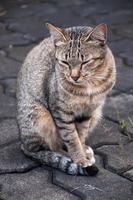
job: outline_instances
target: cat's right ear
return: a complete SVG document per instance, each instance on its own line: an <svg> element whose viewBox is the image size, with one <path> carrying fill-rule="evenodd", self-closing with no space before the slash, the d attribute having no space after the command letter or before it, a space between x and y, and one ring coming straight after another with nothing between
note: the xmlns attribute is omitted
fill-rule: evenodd
<svg viewBox="0 0 133 200"><path fill-rule="evenodd" d="M51 36L53 39L55 45L58 46L59 46L65 42L66 40L64 29L59 28L49 23L46 23L46 26L50 32Z"/></svg>

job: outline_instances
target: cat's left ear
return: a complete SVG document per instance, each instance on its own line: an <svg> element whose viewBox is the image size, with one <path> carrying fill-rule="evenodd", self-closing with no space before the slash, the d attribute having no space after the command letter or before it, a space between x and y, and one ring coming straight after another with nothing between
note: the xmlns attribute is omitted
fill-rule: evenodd
<svg viewBox="0 0 133 200"><path fill-rule="evenodd" d="M92 39L94 40L98 40L98 41L102 43L100 44L105 44L107 40L107 25L103 23L98 25L94 28L93 29L89 34L85 40L86 41L88 41Z"/></svg>
<svg viewBox="0 0 133 200"><path fill-rule="evenodd" d="M50 32L51 35L53 39L56 46L59 46L66 41L65 33L64 29L62 29L53 25L49 23L46 23L46 26Z"/></svg>

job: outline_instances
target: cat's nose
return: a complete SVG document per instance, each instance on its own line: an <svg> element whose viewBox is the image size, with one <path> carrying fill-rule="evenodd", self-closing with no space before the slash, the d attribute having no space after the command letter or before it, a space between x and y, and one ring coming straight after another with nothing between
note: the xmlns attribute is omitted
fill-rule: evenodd
<svg viewBox="0 0 133 200"><path fill-rule="evenodd" d="M80 73L78 69L72 69L71 72L71 78L75 81L77 81L79 79L80 75Z"/></svg>
<svg viewBox="0 0 133 200"><path fill-rule="evenodd" d="M79 79L79 75L75 75L77 76L71 76L71 78L75 81L77 81Z"/></svg>

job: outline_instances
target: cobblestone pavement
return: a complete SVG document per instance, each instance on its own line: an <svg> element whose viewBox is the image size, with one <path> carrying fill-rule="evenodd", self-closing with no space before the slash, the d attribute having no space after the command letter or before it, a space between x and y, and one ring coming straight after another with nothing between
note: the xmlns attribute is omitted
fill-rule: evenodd
<svg viewBox="0 0 133 200"><path fill-rule="evenodd" d="M65 0L27 0L6 0L2 0L0 4L0 200L82 200L133 200L133 53L133 1L125 0L114 0L110 1L104 0L73 0L69 1ZM16 81L16 77L22 63L27 53L42 39L49 35L44 25L48 21L60 26L93 25L103 22L107 23L109 28L108 42L115 55L117 66L117 83L109 96L108 96L104 110L104 115L103 119L87 142L94 148L98 165L100 169L99 174L95 177L70 176L61 172L45 166L41 166L23 155L20 150L20 146L18 130L16 120L16 97L15 93Z"/></svg>

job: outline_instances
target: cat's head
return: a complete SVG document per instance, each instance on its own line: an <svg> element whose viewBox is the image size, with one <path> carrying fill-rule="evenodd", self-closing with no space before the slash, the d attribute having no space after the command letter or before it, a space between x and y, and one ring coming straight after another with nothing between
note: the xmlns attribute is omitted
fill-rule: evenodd
<svg viewBox="0 0 133 200"><path fill-rule="evenodd" d="M47 26L49 30L55 46L55 56L58 70L62 78L74 84L85 84L90 80L96 77L97 71L99 67L103 64L106 52L107 28L106 24L101 24L93 28L85 26L72 27L63 29L56 27L51 24L47 23Z"/></svg>

